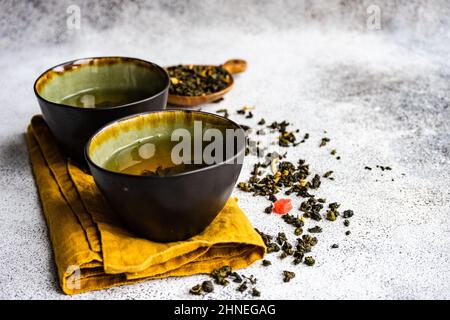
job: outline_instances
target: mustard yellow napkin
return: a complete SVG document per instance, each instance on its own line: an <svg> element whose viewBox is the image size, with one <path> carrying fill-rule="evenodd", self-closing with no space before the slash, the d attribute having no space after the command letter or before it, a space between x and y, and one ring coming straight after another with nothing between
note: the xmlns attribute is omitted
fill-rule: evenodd
<svg viewBox="0 0 450 320"><path fill-rule="evenodd" d="M27 139L31 161L51 239L61 287L66 294L75 294L148 279L208 273L221 266L228 265L235 269L245 267L264 256L265 252L264 243L237 204L237 199L231 197L226 205L213 222L200 234L185 241L168 243L157 243L135 236L127 230L99 192L91 176L72 163L67 162L59 150L42 116L34 116L28 128Z"/></svg>

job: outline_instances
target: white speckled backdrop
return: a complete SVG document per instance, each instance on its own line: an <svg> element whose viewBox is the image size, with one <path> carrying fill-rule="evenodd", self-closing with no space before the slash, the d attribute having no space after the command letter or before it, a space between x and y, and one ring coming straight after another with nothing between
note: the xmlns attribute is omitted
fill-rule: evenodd
<svg viewBox="0 0 450 320"><path fill-rule="evenodd" d="M32 88L35 78L47 68L64 61L87 56L108 55L136 56L164 65L179 63L220 63L231 57L245 58L249 64L248 71L237 77L235 87L221 103L203 107L207 112L226 107L239 122L253 125L262 117L272 120L290 120L302 133L309 132L311 136L307 143L289 151L288 160L307 159L313 172L335 171L336 181L324 180L319 195L355 211L350 228L352 234L345 237L342 222L322 222L323 232L313 253L317 261L314 267L292 266L289 259L282 260L270 255L273 265L266 270L258 263L241 272L256 275L264 299L383 299L450 298L450 20L450 5L448 1L103 1L2 1L0 5L0 217L0 298L67 298L59 289L49 240L27 155L24 134L30 116L40 112ZM79 295L72 298L153 299L189 298L188 289L207 277L195 276L152 281ZM291 229L277 217L262 212L269 202L235 190L241 205L255 226L272 234L282 231L292 234ZM230 286L203 297L232 299L252 298ZM79 6L81 17L79 29L67 28L68 7L72 5ZM245 104L256 105L255 119L245 121L234 111ZM282 283L282 270L294 270L298 276L289 283ZM248 157L240 179L246 180L255 158ZM331 141L326 148L317 148L325 129ZM385 172L375 169L375 165L390 165L394 170ZM342 158L339 162L328 153L334 147ZM332 243L339 243L340 249L329 249ZM365 165L373 167L372 171L364 170Z"/></svg>

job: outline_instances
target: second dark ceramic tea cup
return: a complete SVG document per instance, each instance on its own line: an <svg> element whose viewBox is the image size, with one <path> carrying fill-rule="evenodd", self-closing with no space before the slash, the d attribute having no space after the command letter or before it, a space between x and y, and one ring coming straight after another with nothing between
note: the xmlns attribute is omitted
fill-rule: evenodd
<svg viewBox="0 0 450 320"><path fill-rule="evenodd" d="M239 125L228 119L217 115L191 110L166 110L162 111L145 113L118 120L104 127L91 138L86 147L86 156L89 167L97 185L111 206L135 234L159 242L181 241L198 234L210 224L224 206L232 191L240 173L245 150L245 133ZM199 135L205 137L208 132L224 137L220 144L219 149L223 147L227 150L216 161L193 170L174 173L170 175L137 175L118 170L119 167L134 167L148 158L146 166L158 165L163 162L168 164L169 160L158 156L158 152L165 149L165 141L171 140L179 129L187 135L186 144L192 147L188 153L204 154L211 145L199 145L199 150L195 151ZM153 145L153 155L145 155L140 152L127 151L127 147L135 145L138 141L142 148L148 145L148 137ZM119 166L114 170L108 165L118 150L122 156L118 162ZM232 135L232 139L225 139L227 133ZM201 129L197 127L201 122Z"/></svg>

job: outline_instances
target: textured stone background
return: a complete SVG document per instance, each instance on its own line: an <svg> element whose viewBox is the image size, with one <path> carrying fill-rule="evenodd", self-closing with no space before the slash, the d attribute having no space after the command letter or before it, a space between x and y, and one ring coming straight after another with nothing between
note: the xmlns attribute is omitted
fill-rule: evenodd
<svg viewBox="0 0 450 320"><path fill-rule="evenodd" d="M249 70L237 78L235 87L219 105L204 106L204 110L213 112L222 106L233 110L232 117L244 123L233 111L245 104L256 105L255 119L245 122L253 125L261 117L273 120L288 119L303 132L310 132L311 140L289 153L289 160L307 159L313 170L321 173L330 169L335 171L336 181L324 181L319 194L356 211L350 229L353 233L346 238L341 222L322 224L324 231L313 254L317 261L316 267L291 266L289 261L279 261L274 255L272 268L265 269L257 263L242 273L258 276L263 298L287 299L450 298L450 108L449 29L450 5L445 1L154 1L105 1L99 3L80 1L0 1L0 236L0 298L68 298L59 291L48 235L30 168L23 134L31 116L39 112L32 88L35 78L46 68L64 61L87 56L106 55L135 56L165 65L179 63L220 63L231 57L246 58L249 63ZM73 298L145 298L156 299L191 298L186 291L205 276L159 280L80 295ZM265 215L262 210L268 203L236 191L242 207L256 227L271 233L292 231L278 217ZM81 10L81 29L69 30L66 26L67 6L77 4ZM368 30L366 8L377 4L381 10L381 30ZM228 287L204 298L250 298ZM298 276L288 284L281 283L281 270L295 270ZM378 170L366 171L363 166L390 165L394 171L382 173ZM324 149L317 146L326 129L332 142ZM241 176L245 180L255 158L248 158ZM329 155L330 148L336 148L342 160L338 161ZM340 243L340 249L330 250L330 244Z"/></svg>

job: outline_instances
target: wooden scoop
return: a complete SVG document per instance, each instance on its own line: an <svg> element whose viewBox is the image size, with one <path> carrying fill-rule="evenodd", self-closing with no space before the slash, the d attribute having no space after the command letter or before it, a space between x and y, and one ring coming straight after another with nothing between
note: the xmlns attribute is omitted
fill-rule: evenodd
<svg viewBox="0 0 450 320"><path fill-rule="evenodd" d="M214 93L206 95L200 96L185 96L169 94L168 99L168 103L179 106L188 107L212 102L217 100L221 98L228 92L232 89L234 81L231 75L231 80L228 86L224 89ZM247 61L238 59L233 59L225 62L222 67L232 75L233 74L244 72L247 68Z"/></svg>

